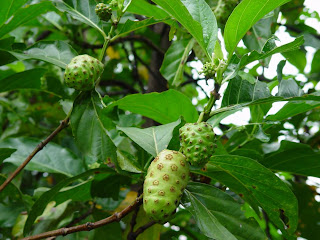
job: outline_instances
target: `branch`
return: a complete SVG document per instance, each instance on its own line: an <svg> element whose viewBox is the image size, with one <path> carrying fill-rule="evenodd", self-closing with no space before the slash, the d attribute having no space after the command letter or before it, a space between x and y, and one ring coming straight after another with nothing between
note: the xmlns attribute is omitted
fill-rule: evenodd
<svg viewBox="0 0 320 240"><path fill-rule="evenodd" d="M147 229L157 223L158 222L152 221L149 222L141 227L139 228L134 232L129 233L127 237L127 240L137 240L135 239L139 236L138 235L142 233Z"/></svg>
<svg viewBox="0 0 320 240"><path fill-rule="evenodd" d="M69 120L69 118L70 112L67 117L63 120L62 120L60 124L44 141L40 142L37 146L33 151L25 160L13 173L10 177L8 177L0 187L0 192L16 177L38 152L44 148L58 133L68 126Z"/></svg>
<svg viewBox="0 0 320 240"><path fill-rule="evenodd" d="M65 236L72 233L83 231L90 231L90 230L98 228L110 223L114 222L118 222L136 208L142 204L142 195L139 196L133 203L120 212L117 212L107 218L100 220L96 222L88 222L84 224L67 228L67 227L47 232L32 236L21 239L23 240L35 240L56 236Z"/></svg>
<svg viewBox="0 0 320 240"><path fill-rule="evenodd" d="M127 83L120 80L113 80L109 79L105 80L102 79L99 84L101 86L118 86L126 89L131 93L138 93L138 91L131 85Z"/></svg>

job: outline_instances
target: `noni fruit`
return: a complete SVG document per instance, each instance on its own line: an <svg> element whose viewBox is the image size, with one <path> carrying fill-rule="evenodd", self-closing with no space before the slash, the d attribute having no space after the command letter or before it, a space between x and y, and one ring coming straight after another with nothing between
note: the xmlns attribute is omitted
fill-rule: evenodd
<svg viewBox="0 0 320 240"><path fill-rule="evenodd" d="M210 158L213 154L216 146L215 141L215 135L212 126L205 122L199 123L188 123L183 126L179 131L180 135L181 151L186 157L187 161L192 165L202 167L208 162Z"/></svg>
<svg viewBox="0 0 320 240"><path fill-rule="evenodd" d="M99 60L92 57L88 55L80 55L73 58L66 68L64 76L65 82L67 86L73 88L77 90L85 91L92 90L94 87L96 82L99 78L104 70L104 66Z"/></svg>
<svg viewBox="0 0 320 240"><path fill-rule="evenodd" d="M159 153L157 157L153 160L149 167L144 183L143 197L144 197L143 205L144 209L148 216L157 221L164 221L175 212L176 209L179 204L183 191L187 185L189 174L189 166L184 155L177 151L169 150L165 149Z"/></svg>

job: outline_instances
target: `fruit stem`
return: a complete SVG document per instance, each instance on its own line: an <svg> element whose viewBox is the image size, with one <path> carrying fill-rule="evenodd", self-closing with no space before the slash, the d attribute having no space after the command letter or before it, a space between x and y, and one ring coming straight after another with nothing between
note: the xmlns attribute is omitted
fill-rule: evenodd
<svg viewBox="0 0 320 240"><path fill-rule="evenodd" d="M214 106L216 99L217 101L220 97L219 93L218 92L220 88L220 85L217 83L215 83L215 87L213 91L210 92L210 96L209 100L207 104L204 108L204 109L201 113L197 121L197 123L199 123L203 121L207 121L209 119L212 107Z"/></svg>

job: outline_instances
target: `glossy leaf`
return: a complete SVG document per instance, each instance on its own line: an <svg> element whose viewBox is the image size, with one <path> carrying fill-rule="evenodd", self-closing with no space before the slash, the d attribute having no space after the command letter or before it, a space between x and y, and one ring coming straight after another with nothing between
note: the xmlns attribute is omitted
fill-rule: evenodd
<svg viewBox="0 0 320 240"><path fill-rule="evenodd" d="M320 177L320 154L311 149L308 145L304 144L285 141L282 141L280 147L277 151L268 154L259 162L266 167L275 171L279 171L288 172L299 175L309 176Z"/></svg>
<svg viewBox="0 0 320 240"><path fill-rule="evenodd" d="M264 209L273 223L287 236L294 233L297 227L298 216L297 201L294 195L286 184L275 175L268 169L254 160L246 157L230 155L219 155L212 157L207 165L205 171L195 171L197 172L214 179L224 184L232 190L237 193L255 209L259 206ZM283 221L279 218L284 214L288 220L285 224L290 228L285 227Z"/></svg>
<svg viewBox="0 0 320 240"><path fill-rule="evenodd" d="M160 152L164 149L166 149L172 137L172 133L176 126L180 124L181 120L180 119L175 122L159 126L142 129L130 127L116 127L121 131L122 131L130 138L141 147L149 153L155 157Z"/></svg>
<svg viewBox="0 0 320 240"><path fill-rule="evenodd" d="M233 52L239 42L246 33L257 21L270 12L276 8L284 4L290 0L269 0L265 1L255 0L242 0L233 11L229 17L225 27L224 37L226 48L229 54L233 54Z"/></svg>
<svg viewBox="0 0 320 240"><path fill-rule="evenodd" d="M0 27L0 38L1 38L15 29L21 25L26 23L40 15L49 11L55 10L51 2L47 1L44 1L38 4L28 5L16 11L15 12L14 16L5 24ZM19 6L21 6L22 1L16 1L19 3L14 7L15 9ZM10 15L6 17L10 18L12 16Z"/></svg>
<svg viewBox="0 0 320 240"><path fill-rule="evenodd" d="M142 171L136 160L135 160L133 156L128 156L130 155L125 153L125 152L118 150L117 153L117 159L119 166L122 170L134 173L141 173Z"/></svg>
<svg viewBox="0 0 320 240"><path fill-rule="evenodd" d="M271 95L270 91L266 83L264 83L258 80L255 80L253 84L246 80L238 76L234 77L229 83L227 88L224 94L222 102L222 107L245 102L249 102L253 101L270 97Z"/></svg>
<svg viewBox="0 0 320 240"><path fill-rule="evenodd" d="M198 117L197 111L190 101L186 96L179 92L173 89L160 93L138 94L129 95L115 102L107 107L109 108L117 106L121 109L130 111L150 118L162 124L169 123L175 121L181 117L182 115L187 122L195 122Z"/></svg>
<svg viewBox="0 0 320 240"><path fill-rule="evenodd" d="M208 5L204 0L173 0L169 1L163 0L152 0L160 6L183 25L197 41L202 48L210 59L214 50L216 39L217 41L217 23L214 15L211 9Z"/></svg>
<svg viewBox="0 0 320 240"><path fill-rule="evenodd" d="M161 74L165 77L170 84L174 86L178 86L182 83L183 79L184 67L187 59L192 48L194 44L194 39L181 39L183 40L176 41L171 44L165 55L162 65L160 69Z"/></svg>
<svg viewBox="0 0 320 240"><path fill-rule="evenodd" d="M1 1L0 6L0 27L8 19L28 1L26 0L7 0L5 1Z"/></svg>
<svg viewBox="0 0 320 240"><path fill-rule="evenodd" d="M18 149L10 148L0 148L0 163L1 165L2 161L11 156L11 154L15 152Z"/></svg>
<svg viewBox="0 0 320 240"><path fill-rule="evenodd" d="M78 174L84 171L82 162L73 153L57 144L53 143L48 143L45 148L38 152L32 160L28 164L25 168L26 170L62 174L70 177ZM13 164L19 166L41 141L42 140L20 137L22 138L10 138L0 142L0 148L15 148L18 150L3 162L8 162Z"/></svg>
<svg viewBox="0 0 320 240"><path fill-rule="evenodd" d="M29 214L26 222L24 228L24 235L27 235L30 231L33 224L37 217L41 215L43 212L48 203L52 201L62 188L67 186L76 181L83 178L86 178L92 175L100 173L114 173L113 169L107 168L98 168L96 169L92 169L79 175L61 181L48 191L42 194L40 198L35 202Z"/></svg>
<svg viewBox="0 0 320 240"><path fill-rule="evenodd" d="M264 240L266 237L256 221L252 218L248 220L241 209L241 205L237 202L228 194L213 186L200 183L192 183L194 182L188 184L187 188L185 189L182 201L184 207L192 213L202 233L204 233L207 237L218 240L226 239L234 240L238 239L257 240Z"/></svg>
<svg viewBox="0 0 320 240"><path fill-rule="evenodd" d="M55 3L57 8L61 11L66 12L76 19L98 30L102 35L102 36L106 36L106 35L102 29L102 23L99 18L96 14L95 11L95 7L97 3L93 0L66 0L62 1L56 1Z"/></svg>
<svg viewBox="0 0 320 240"><path fill-rule="evenodd" d="M23 72L13 74L3 79L2 80L0 76L0 92L4 92L13 90L24 89L35 89L40 90L41 88L41 78L47 70L43 69L39 69L35 68L33 69L27 70Z"/></svg>
<svg viewBox="0 0 320 240"><path fill-rule="evenodd" d="M127 20L123 26L119 28L119 32L118 33L113 39L114 40L133 31L155 24L156 24L163 21L164 20L155 20L154 18L150 18L140 21L133 21L129 19Z"/></svg>
<svg viewBox="0 0 320 240"><path fill-rule="evenodd" d="M132 1L127 10L127 11L135 14L142 15L149 17L153 17L157 19L164 19L170 17L170 15L165 11L159 7L155 5L150 3L146 0L135 0L133 1Z"/></svg>
<svg viewBox="0 0 320 240"><path fill-rule="evenodd" d="M110 125L111 120L104 116L102 112L104 108L100 99L97 92L94 91L90 92L84 92L79 95L75 101L70 119L71 123L72 131L75 138L77 144L82 153L86 156L92 158L93 161L106 162L104 161L110 160L114 163L117 164L116 148L114 144L110 138L106 129L107 125Z"/></svg>
<svg viewBox="0 0 320 240"><path fill-rule="evenodd" d="M32 46L22 53L13 52L11 51L10 53L20 60L32 59L36 59L48 62L58 66L62 68L66 68L66 65L70 63L71 59L78 55L78 53L68 44L62 41L40 41L42 42L38 42Z"/></svg>

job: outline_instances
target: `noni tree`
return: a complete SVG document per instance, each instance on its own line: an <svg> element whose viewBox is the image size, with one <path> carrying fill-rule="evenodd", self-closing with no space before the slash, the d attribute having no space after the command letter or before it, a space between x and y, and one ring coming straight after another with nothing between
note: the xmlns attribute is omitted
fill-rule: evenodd
<svg viewBox="0 0 320 240"><path fill-rule="evenodd" d="M63 239L134 239L206 239L229 240L302 239L317 240L320 235L320 198L319 194L320 138L320 73L320 18L310 0L115 0L2 0L0 7L0 239Z"/></svg>

